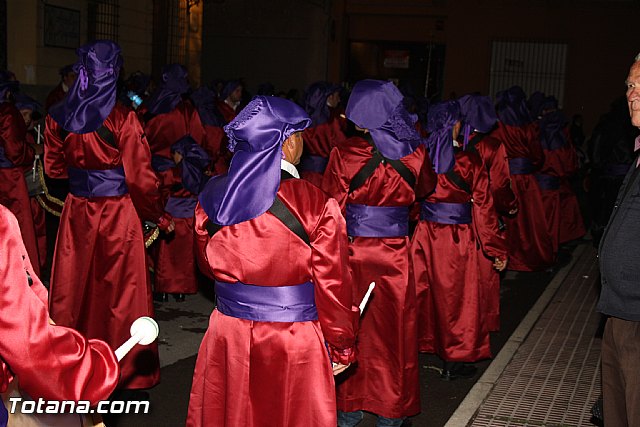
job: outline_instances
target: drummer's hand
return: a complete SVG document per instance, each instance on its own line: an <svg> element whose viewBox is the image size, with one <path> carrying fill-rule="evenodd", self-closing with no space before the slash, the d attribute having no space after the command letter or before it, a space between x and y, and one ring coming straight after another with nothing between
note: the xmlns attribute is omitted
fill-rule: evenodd
<svg viewBox="0 0 640 427"><path fill-rule="evenodd" d="M173 232L175 229L175 223L173 219L172 218L169 224L166 229L166 232L169 233Z"/></svg>
<svg viewBox="0 0 640 427"><path fill-rule="evenodd" d="M338 363L334 363L332 364L333 368L333 374L334 376L340 374L350 366L350 364L345 365L343 364Z"/></svg>
<svg viewBox="0 0 640 427"><path fill-rule="evenodd" d="M50 318L49 317L48 321L50 325L56 325L56 323Z"/></svg>

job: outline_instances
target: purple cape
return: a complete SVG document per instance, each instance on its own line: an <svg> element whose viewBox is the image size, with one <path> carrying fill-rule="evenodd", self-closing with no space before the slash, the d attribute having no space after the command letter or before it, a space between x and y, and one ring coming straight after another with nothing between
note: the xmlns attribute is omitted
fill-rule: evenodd
<svg viewBox="0 0 640 427"><path fill-rule="evenodd" d="M99 40L79 47L77 51L80 60L74 65L74 70L79 74L64 100L50 108L49 113L54 120L64 129L72 133L83 134L93 132L99 128L110 113L116 103L116 93L118 77L122 63L119 46L114 42L107 40Z"/></svg>
<svg viewBox="0 0 640 427"><path fill-rule="evenodd" d="M310 85L305 92L304 107L310 117L312 122L311 126L314 127L329 121L330 115L329 107L327 104L327 98L335 92L339 91L340 87L324 81L319 81Z"/></svg>
<svg viewBox="0 0 640 427"><path fill-rule="evenodd" d="M149 112L155 115L164 114L169 112L176 108L178 104L182 99L182 95L188 92L189 88L189 84L187 78L188 75L185 67L179 64L170 64L163 67L162 74L162 82L159 87L149 98L145 103Z"/></svg>
<svg viewBox="0 0 640 427"><path fill-rule="evenodd" d="M518 86L514 86L506 90L499 92L496 96L497 100L496 107L497 114L501 122L509 126L524 126L532 121L529 111L526 104L526 96L523 90Z"/></svg>
<svg viewBox="0 0 640 427"><path fill-rule="evenodd" d="M463 125L464 143L465 148L468 142L470 133L476 130L482 133L489 133L495 125L498 119L492 102L489 97L476 94L471 94L461 97L458 101L460 105L461 117Z"/></svg>
<svg viewBox="0 0 640 427"><path fill-rule="evenodd" d="M453 169L455 162L452 131L455 124L461 120L460 104L454 100L449 100L437 104L430 107L427 118L427 129L430 133L425 143L428 149L430 157L434 165L435 172L439 174L445 173Z"/></svg>
<svg viewBox="0 0 640 427"><path fill-rule="evenodd" d="M200 205L214 223L222 225L231 225L252 219L266 212L272 205L280 184L282 151L282 143L294 133L302 131L310 125L310 120L302 108L290 101L276 97L257 96L224 128L229 138L229 148L234 154L227 174L211 178L199 196Z"/></svg>
<svg viewBox="0 0 640 427"><path fill-rule="evenodd" d="M403 96L393 83L376 80L362 80L355 85L350 96L346 111L347 118L359 127L369 130L377 148L384 157L394 160L399 159L413 153L420 143L421 139L415 127L415 119L407 112L402 103Z"/></svg>

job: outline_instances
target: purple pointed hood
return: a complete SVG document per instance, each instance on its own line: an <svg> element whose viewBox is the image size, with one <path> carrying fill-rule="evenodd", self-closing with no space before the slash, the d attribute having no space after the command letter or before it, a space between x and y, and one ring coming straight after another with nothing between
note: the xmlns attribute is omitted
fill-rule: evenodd
<svg viewBox="0 0 640 427"><path fill-rule="evenodd" d="M229 140L229 148L234 154L227 174L215 177L209 180L199 197L200 203L210 220L221 225L231 225L252 219L266 212L273 203L280 184L282 151L282 143L294 133L302 131L310 125L310 119L304 110L295 103L278 97L257 96L224 128Z"/></svg>
<svg viewBox="0 0 640 427"><path fill-rule="evenodd" d="M149 112L155 115L168 113L174 109L182 99L182 95L189 91L188 73L186 68L179 64L170 64L164 66L162 70L162 81L157 89L149 98L145 103Z"/></svg>
<svg viewBox="0 0 640 427"><path fill-rule="evenodd" d="M499 92L496 96L497 100L496 105L497 114L501 122L509 126L524 126L532 121L529 111L526 104L526 96L522 88L518 86L514 86L506 90Z"/></svg>
<svg viewBox="0 0 640 427"><path fill-rule="evenodd" d="M323 81L319 81L310 85L305 92L304 107L311 119L312 123L312 127L328 122L330 117L330 110L327 104L327 98L332 94L340 90L340 86Z"/></svg>
<svg viewBox="0 0 640 427"><path fill-rule="evenodd" d="M118 44L109 40L99 40L84 45L77 50L79 60L72 66L78 76L64 100L51 107L49 111L50 116L64 129L70 132L81 134L93 132L101 126L115 105L117 84L119 74L122 63L121 51Z"/></svg>
<svg viewBox="0 0 640 427"><path fill-rule="evenodd" d="M395 160L399 159L413 153L420 143L420 137L415 127L415 121L406 110L402 102L403 96L393 83L377 80L362 80L355 85L349 98L346 110L346 117L359 127L369 131L377 148L384 157Z"/></svg>
<svg viewBox="0 0 640 427"><path fill-rule="evenodd" d="M484 96L477 94L470 94L462 97L458 100L460 107L461 116L463 125L462 130L464 137L464 146L465 148L469 140L469 135L476 130L482 133L489 133L494 127L498 119L492 100L488 96Z"/></svg>
<svg viewBox="0 0 640 427"><path fill-rule="evenodd" d="M19 82L15 78L15 73L5 70L1 70L0 73L0 103L5 102L5 98L8 91L14 93L18 91L19 87Z"/></svg>
<svg viewBox="0 0 640 427"><path fill-rule="evenodd" d="M190 98L194 103L199 114L202 123L209 126L222 127L225 125L224 119L216 107L216 97L215 92L205 86L199 88L191 94Z"/></svg>
<svg viewBox="0 0 640 427"><path fill-rule="evenodd" d="M455 158L452 133L454 125L462 119L459 101L449 100L434 105L430 107L427 117L427 129L430 133L425 143L428 149L430 157L434 165L435 172L439 174L445 173L451 170L455 163Z"/></svg>

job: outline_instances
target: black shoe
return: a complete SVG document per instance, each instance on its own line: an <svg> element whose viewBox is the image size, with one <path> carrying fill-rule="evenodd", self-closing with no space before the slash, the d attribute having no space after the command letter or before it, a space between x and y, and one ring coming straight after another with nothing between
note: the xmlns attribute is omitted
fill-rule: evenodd
<svg viewBox="0 0 640 427"><path fill-rule="evenodd" d="M167 302L169 298L168 295L168 293L164 293L154 292L153 295L153 300L157 302Z"/></svg>
<svg viewBox="0 0 640 427"><path fill-rule="evenodd" d="M447 381L452 381L458 378L472 378L477 373L477 369L474 365L461 362L445 362L441 375L441 379Z"/></svg>
<svg viewBox="0 0 640 427"><path fill-rule="evenodd" d="M175 294L173 294L174 297L177 302L184 302L186 297L185 298L185 294L179 293Z"/></svg>

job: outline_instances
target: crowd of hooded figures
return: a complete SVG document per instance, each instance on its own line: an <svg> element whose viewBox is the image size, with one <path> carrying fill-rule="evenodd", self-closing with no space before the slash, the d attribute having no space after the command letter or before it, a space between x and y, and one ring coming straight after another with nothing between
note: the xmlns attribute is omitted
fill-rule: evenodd
<svg viewBox="0 0 640 427"><path fill-rule="evenodd" d="M356 426L367 412L377 415L377 426L397 426L420 411L418 352L436 354L442 361L442 380L475 376L474 362L491 358L490 333L500 329L500 272L549 270L556 264L560 246L586 235L579 200L586 151L593 156L600 187L618 187L632 160L623 155L634 130L620 133L617 162L606 152L607 120L597 126L589 150L582 134L568 122L555 97L537 91L528 97L518 85L489 96L473 93L440 102L419 99L384 80L361 80L349 87L321 81L308 85L299 104L264 83L252 98L241 80L219 81L192 91L185 66L166 64L157 83L141 72L121 77L122 56L117 43L99 40L78 48L78 62L60 70L61 80L42 106L23 92L11 72L0 75L0 180L2 268L15 283L1 280L2 322L0 387L6 400L12 377L32 397L97 401L113 396L129 398L161 381L157 344L136 347L118 363L111 351L127 340L131 323L140 316L153 316L153 305L172 299L185 302L203 286L215 286L216 305L197 357L186 424L192 426ZM45 220L49 213L60 218L53 254L48 255ZM357 308L371 281L376 287L363 313ZM591 203L602 208L614 188ZM596 229L608 214L589 215ZM51 263L47 290L40 281ZM50 375L33 374L45 365Z"/></svg>

